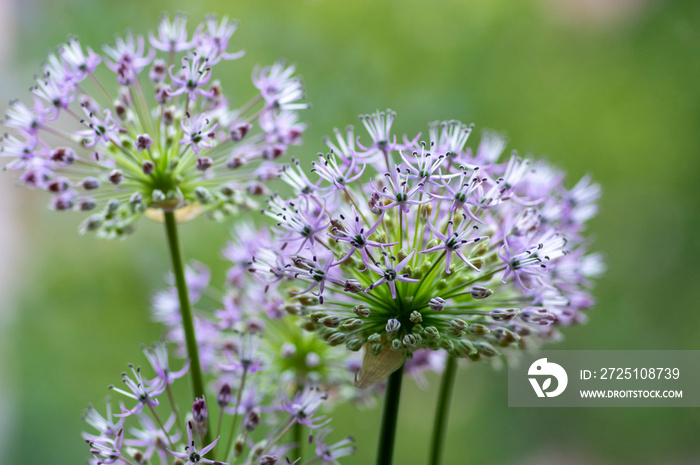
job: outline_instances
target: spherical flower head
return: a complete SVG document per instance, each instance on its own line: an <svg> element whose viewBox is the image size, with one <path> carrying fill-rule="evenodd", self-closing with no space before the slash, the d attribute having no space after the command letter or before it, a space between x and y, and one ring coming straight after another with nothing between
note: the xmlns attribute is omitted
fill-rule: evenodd
<svg viewBox="0 0 700 465"><path fill-rule="evenodd" d="M206 210L216 219L257 205L253 198L267 192L260 184L254 185L258 161L275 159L285 154L289 146L298 144L306 125L298 122L298 111L307 107L301 82L294 74L294 67L280 63L256 72L252 84L258 89L249 102L238 108L231 105L214 68L242 56L242 52L230 53L226 50L237 24L225 18L208 17L191 36L186 29L187 18L180 14L173 19L162 17L156 33L150 33L149 40L130 32L102 48L101 54L71 38L51 55L32 89L33 103L12 102L3 123L10 130L0 141L0 155L11 159L5 168L17 172L21 182L31 188L48 191L52 196L50 207L57 211L74 210L93 213L82 224L81 231L95 231L102 237L120 237L132 231L135 221L145 214L159 220L164 212L175 211L180 220L189 219ZM243 101L245 96L236 96L236 101Z"/></svg>
<svg viewBox="0 0 700 465"><path fill-rule="evenodd" d="M371 139L363 142L350 128L345 135L336 130L337 141L326 141L331 150L306 171L299 163L284 168L281 177L295 189L294 197L271 196L265 213L277 222L269 248L256 252L253 270L265 275L277 286L288 286L288 306L307 319L305 326L331 345L344 345L353 352L364 348L364 361L355 383L366 388L385 378L419 350L445 351L453 356L481 360L560 338L559 326L583 321L583 311L593 303L590 297L591 278L601 270L586 251L585 223L595 212L600 189L587 177L569 191L563 186L564 174L542 162L534 163L515 154L503 158L504 138L487 132L476 150L465 147L473 128L454 120L430 125L428 141L392 135L393 112L387 111L361 117ZM576 265L588 261L594 264L589 271Z"/></svg>

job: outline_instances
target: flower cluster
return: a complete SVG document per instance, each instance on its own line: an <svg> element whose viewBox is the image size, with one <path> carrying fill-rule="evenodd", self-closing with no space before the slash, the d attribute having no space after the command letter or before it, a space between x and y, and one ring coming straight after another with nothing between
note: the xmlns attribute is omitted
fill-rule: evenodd
<svg viewBox="0 0 700 465"><path fill-rule="evenodd" d="M208 17L191 36L186 29L186 16L177 15L172 19L163 16L156 33L150 33L148 40L129 32L99 53L72 38L49 57L33 87L31 104L13 100L3 122L10 132L2 139L0 155L11 158L6 168L17 172L22 184L52 193L51 207L55 210L98 211L83 222L82 231L96 231L103 237L118 237L130 232L135 221L146 211L157 217L160 210L171 211L187 206L180 216L189 217L205 209L217 217L254 205L249 196L266 192L260 181L269 178L270 170L256 162L275 159L284 154L290 144L298 144L305 125L298 122L298 110L306 108L301 81L294 76L294 67L279 63L253 71L252 81L258 92L249 102L237 107L232 106L214 72L214 66L243 56L243 52L229 53L228 44L238 24L225 18Z"/></svg>
<svg viewBox="0 0 700 465"><path fill-rule="evenodd" d="M267 228L258 228L249 222L238 222L232 229L232 239L222 251L224 257L231 262L224 287L211 285L211 274L207 265L192 261L185 272L189 296L195 310L194 318L201 364L206 374L219 375L222 367L221 354L225 356L224 366L242 367L244 359L255 360L248 371L264 366L276 377L268 385L274 389L269 394L275 394L277 385L301 386L309 384L321 387L329 392L329 405L347 400L360 405L371 405L380 390L359 391L352 386L352 377L361 365L361 359L344 353L328 345L313 334L300 328L298 320L289 314L296 314L297 305L286 305L282 296L270 291L267 283L249 272L253 257L271 248L271 237ZM155 320L165 325L167 338L176 343L176 353L183 358L186 353L186 343L182 327L177 290L173 285L156 293L152 303L152 315ZM421 352L407 364L406 374L411 376L421 385L426 386L424 375L426 371L441 372L444 363L443 356ZM242 359L234 355L239 347L247 353Z"/></svg>
<svg viewBox="0 0 700 465"><path fill-rule="evenodd" d="M212 408L203 398L195 399L187 416L174 401L171 385L188 372L189 364L175 373L169 366L167 345L163 341L143 350L156 376L152 379L145 378L140 367L130 366L132 374L122 373L125 389L110 387L137 405L128 409L123 402L119 403L121 413L113 414L111 401L107 400L107 409L105 417L90 405L83 417L96 431L82 434L89 446L95 464L108 464L120 462L134 464L155 463L155 456L160 464L176 463L195 464L220 464L239 461L245 464L276 464L281 457L295 454L292 450L299 446L288 434L295 426L308 429L315 443L315 451L308 460L331 464L337 463L337 459L355 452L349 438L334 444L326 443L330 419L316 414L327 396L326 392L309 384L300 385L292 390L278 387L273 393L268 387L269 382L254 375L265 368L260 364L249 336L230 342L230 355L221 354L217 374L211 383L216 389L216 408ZM298 457L294 456L286 462L295 464ZM166 397L162 404L158 397ZM228 357L230 364L222 362Z"/></svg>
<svg viewBox="0 0 700 465"><path fill-rule="evenodd" d="M271 247L257 252L250 269L273 286L285 285L292 296L285 308L306 317L306 325L331 345L344 344L351 352L365 348L364 364L355 384L365 387L383 379L419 349L445 350L453 356L479 359L492 357L507 349L524 349L559 337L558 327L583 321L584 311L592 305L591 280L603 270L601 257L587 252L587 242L583 235L586 221L595 215L600 188L586 176L570 190L563 187L564 174L541 161L533 162L514 153L502 160L506 141L497 134L485 133L475 152L465 146L473 128L454 120L430 125L428 143L418 137L399 139L390 131L395 114L389 111L361 117L370 139L361 142L351 127L326 142L331 150L305 169L298 162L285 166L280 176L296 191L291 198L272 195L265 213L277 222Z"/></svg>
<svg viewBox="0 0 700 465"><path fill-rule="evenodd" d="M223 256L232 262L224 287L210 285L211 275L208 266L193 261L186 269L186 277L191 301L195 311L194 319L201 363L206 374L220 374L222 365L241 367L244 359L255 359L248 370L266 367L277 378L267 385L274 389L278 385L302 386L309 383L343 395L332 395L333 400L352 398L355 393L348 382L357 364L301 328L296 321L286 312L282 298L272 292L265 292L264 284L253 278L247 271L253 256L257 251L270 246L270 237L266 229L257 229L251 223L241 222L233 227L234 239L223 249ZM181 327L181 320L177 289L172 286L154 295L152 308L153 318L165 325L168 339L176 343L176 354L185 357L186 344ZM239 347L247 353L241 357L235 355Z"/></svg>

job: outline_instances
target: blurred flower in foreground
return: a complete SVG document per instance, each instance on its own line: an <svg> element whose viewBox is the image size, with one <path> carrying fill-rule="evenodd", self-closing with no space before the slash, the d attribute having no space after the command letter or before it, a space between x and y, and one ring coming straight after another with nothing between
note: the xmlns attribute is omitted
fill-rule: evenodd
<svg viewBox="0 0 700 465"><path fill-rule="evenodd" d="M331 150L306 169L296 162L285 167L280 175L296 192L291 198L272 195L265 213L277 221L271 247L258 251L250 269L273 286L284 282L292 296L286 304L308 320L306 325L331 345L343 344L351 351L365 350L363 365L355 384L365 388L387 377L419 349L445 350L451 355L475 360L493 357L507 349L524 349L559 338L559 327L584 321L584 311L594 303L589 292L592 279L604 269L600 256L587 254L587 241L583 236L585 222L596 214L600 188L586 177L569 190L563 186L564 174L541 161L533 162L514 153L500 162L506 142L498 135L486 133L476 151L464 147L473 128L454 121L431 124L428 143L420 142L420 136L399 141L391 132L394 114L390 111L361 117L371 140L360 142L351 128L326 142Z"/></svg>
<svg viewBox="0 0 700 465"><path fill-rule="evenodd" d="M275 395L280 385L289 386L293 389L308 384L318 386L329 392L329 405L349 400L365 404L372 403L375 392L360 392L352 386L352 376L360 359L349 361L343 352L327 345L312 334L301 329L297 319L289 315L288 311L294 312L294 307L287 310L281 297L273 292L265 292L265 285L248 272L253 255L262 248L270 246L270 236L266 228L257 228L250 222L238 222L233 229L233 239L223 250L224 256L233 263L227 274L227 283L222 287L211 285L209 269L201 263L192 262L185 273L195 314L194 324L197 332L200 357L205 374L221 375L222 371L231 374L246 369L248 373L262 371L269 382L262 384L268 387L268 394ZM157 293L153 300L153 318L165 325L167 338L176 343L176 354L184 357L186 352L184 335L182 331L177 292L174 286ZM410 373L420 378L422 372L436 364L421 363Z"/></svg>
<svg viewBox="0 0 700 465"><path fill-rule="evenodd" d="M352 439L346 438L335 444L327 442L329 419L317 413L327 397L327 392L307 382L291 390L270 381L275 372L264 374L266 367L258 367L258 371L250 369L258 355L253 346L246 346L250 351L243 350L247 337L233 338L228 349L241 364L229 367L219 362L219 368L209 371L211 384L215 390L211 398L217 400L210 405L202 398L192 400L191 406L176 404L171 388L176 379L184 376L189 364L177 372L172 372L168 364L168 343L160 342L149 348L144 347L144 352L156 376L151 380L144 378L142 367L132 368L133 378L122 374L127 390L111 388L129 400L139 400L136 408L128 409L120 402L121 413L112 415L112 403L107 399L107 413L104 418L92 405L85 412L84 418L95 431L82 434L90 449L94 464L126 463L135 464L157 463L161 463L203 464L242 463L247 464L270 463L292 463L299 458L294 438L288 434L295 428L305 428L309 432L303 436L315 441L315 452L307 454L309 462L336 463L338 458L354 453ZM227 358L223 351L217 355L221 362ZM234 347L239 342L244 344Z"/></svg>
<svg viewBox="0 0 700 465"><path fill-rule="evenodd" d="M233 108L220 82L215 79L214 67L243 56L243 52L228 53L228 44L237 26L236 22L209 16L190 37L186 28L186 16L176 15L174 19L162 17L156 33L150 33L148 41L129 32L99 53L71 38L49 57L33 87L31 103L12 101L3 123L11 131L3 137L0 155L12 159L5 168L18 172L20 181L29 187L48 191L53 195L50 207L56 210L102 211L89 217L82 225L83 231L97 231L102 237L119 237L131 231L133 223L149 208L155 217L160 210L170 211L183 208L180 217L191 217L201 210L207 210L217 217L252 206L247 194L260 194L265 190L256 179L264 179L268 174L257 171L254 161L275 159L285 153L289 144L298 144L305 126L297 121L297 111L306 107L301 81L293 75L294 67L280 63L254 70L252 81L258 92L248 103Z"/></svg>

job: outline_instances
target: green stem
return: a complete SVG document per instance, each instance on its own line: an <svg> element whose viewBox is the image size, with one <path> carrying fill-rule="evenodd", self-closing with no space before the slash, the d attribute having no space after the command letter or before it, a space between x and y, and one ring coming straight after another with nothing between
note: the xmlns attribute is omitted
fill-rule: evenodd
<svg viewBox="0 0 700 465"><path fill-rule="evenodd" d="M178 295L182 319L182 324L185 337L187 350L190 361L190 371L192 384L193 398L205 398L203 379L195 333L193 319L180 249L178 237L177 224L173 211L164 211L164 222L166 231ZM204 439L206 444L210 444L210 437L209 428L207 428L207 432Z"/></svg>
<svg viewBox="0 0 700 465"><path fill-rule="evenodd" d="M290 453L292 460L302 459L303 433L303 425L297 421L292 428L293 441L296 445L294 449Z"/></svg>
<svg viewBox="0 0 700 465"><path fill-rule="evenodd" d="M448 410L456 372L457 364L456 358L449 356L448 357L442 378L435 418L434 422L429 465L438 465L441 463L443 446L446 433L445 434L448 418Z"/></svg>
<svg viewBox="0 0 700 465"><path fill-rule="evenodd" d="M397 422L402 381L403 375L403 366L389 376L386 389L382 420L377 455L376 465L391 465L392 463Z"/></svg>
<svg viewBox="0 0 700 465"><path fill-rule="evenodd" d="M303 425L296 421L292 428L292 441L296 444L294 448L290 452L290 456L293 461L297 459L301 462L303 461L302 457L303 449ZM295 394L299 394L303 389L304 384L302 379L298 378L296 382Z"/></svg>

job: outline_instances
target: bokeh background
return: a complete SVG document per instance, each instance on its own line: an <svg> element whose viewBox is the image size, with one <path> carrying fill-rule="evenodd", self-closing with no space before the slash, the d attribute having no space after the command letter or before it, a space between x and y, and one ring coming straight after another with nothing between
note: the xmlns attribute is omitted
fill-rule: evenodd
<svg viewBox="0 0 700 465"><path fill-rule="evenodd" d="M560 349L700 349L700 182L700 2L635 0L339 1L322 0L198 1L0 0L0 98L24 95L47 52L71 34L94 47L130 27L139 34L153 29L162 11L189 11L192 25L210 11L242 21L233 43L248 54L229 68L225 89L245 100L252 92L248 77L253 66L283 57L298 65L314 107L303 114L309 126L303 147L292 154L307 159L325 148L320 139L334 128L357 123L356 115L390 107L398 112L396 132L423 131L429 121L454 118L508 133L511 148L545 157L569 171L571 184L588 172L604 187L600 216L589 225L597 249L606 253L609 269L596 290L598 301L586 326L570 328ZM47 198L19 187L7 172L0 177L0 459L5 464L82 464L88 452L79 435L84 426L79 416L88 401L100 402L128 362L141 360L139 344L157 339L161 329L148 318L147 303L152 292L161 286L169 266L160 226L141 221L138 233L125 241L109 242L77 235L78 215L46 211ZM623 409L519 409L507 407L506 373L485 365L464 366L458 377L446 444L448 464L691 464L700 463L700 411L694 409L629 408ZM409 381L401 407L396 463L424 463L438 380L429 376L430 388L422 390ZM186 255L212 264L216 280L223 280L225 265L218 252L228 236L228 226L201 219L182 228ZM337 435L354 434L361 450L345 464L372 464L380 411L340 407L334 413Z"/></svg>

